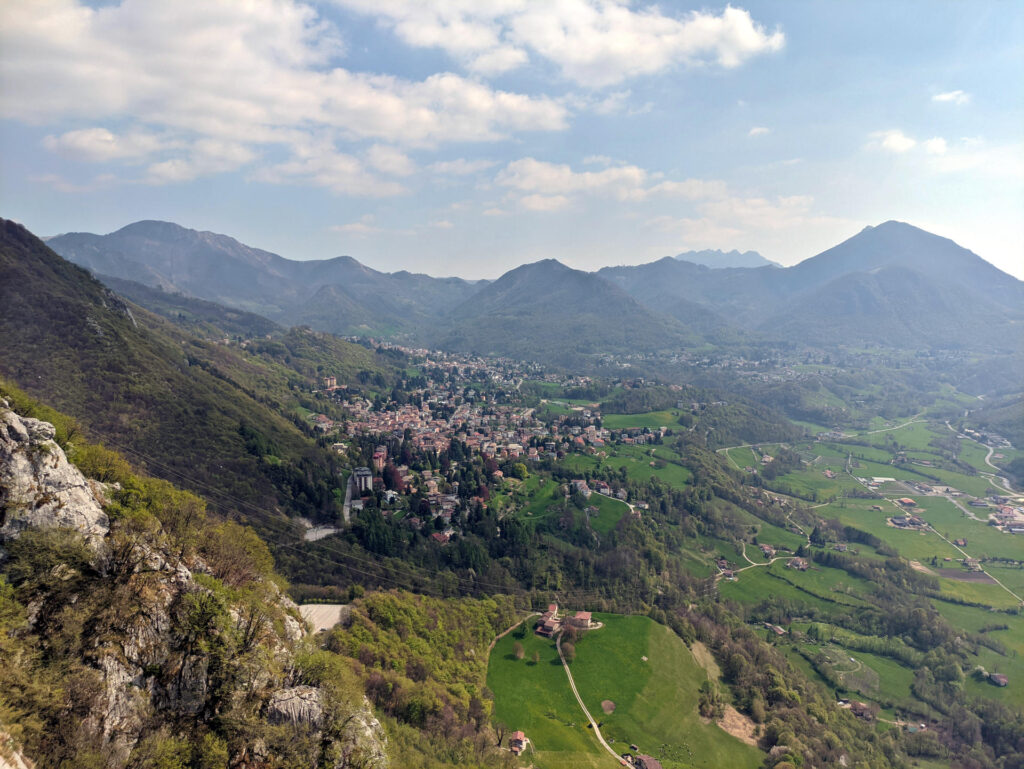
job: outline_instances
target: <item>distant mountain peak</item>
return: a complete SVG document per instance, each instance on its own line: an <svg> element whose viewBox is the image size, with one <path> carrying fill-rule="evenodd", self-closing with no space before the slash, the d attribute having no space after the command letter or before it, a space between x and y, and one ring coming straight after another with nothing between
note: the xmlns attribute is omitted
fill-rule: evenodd
<svg viewBox="0 0 1024 769"><path fill-rule="evenodd" d="M683 252L673 257L679 261L684 261L713 268L755 267L770 266L782 266L764 257L756 251L749 251L741 252L735 249L727 252L717 249L706 249L704 250Z"/></svg>

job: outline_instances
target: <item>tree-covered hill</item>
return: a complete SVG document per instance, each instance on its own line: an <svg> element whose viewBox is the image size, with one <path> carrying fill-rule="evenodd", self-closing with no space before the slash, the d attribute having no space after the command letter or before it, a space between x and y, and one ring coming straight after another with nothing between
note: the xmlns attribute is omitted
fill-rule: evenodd
<svg viewBox="0 0 1024 769"><path fill-rule="evenodd" d="M342 382L383 386L391 378L392 365L368 349L308 330L295 329L277 338L252 340L247 349L210 342L124 301L81 268L67 262L18 224L3 220L0 233L0 375L79 419L92 437L132 451L155 474L221 492L212 501L222 508L251 504L289 514L332 519L338 512L336 471L330 454L319 448L310 428L298 417L298 405L316 406L309 393L322 375L332 374Z"/></svg>

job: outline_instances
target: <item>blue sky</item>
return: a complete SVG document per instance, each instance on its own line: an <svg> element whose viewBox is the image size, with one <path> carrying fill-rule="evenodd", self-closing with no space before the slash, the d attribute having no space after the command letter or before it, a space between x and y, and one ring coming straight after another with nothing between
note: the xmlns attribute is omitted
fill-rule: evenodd
<svg viewBox="0 0 1024 769"><path fill-rule="evenodd" d="M491 278L520 263L551 257L583 269L642 262L694 248L753 249L783 264L796 263L879 221L898 218L950 238L1024 279L1024 4L1011 2L760 2L731 6L589 0L333 0L315 3L298 0L132 0L88 4L72 0L7 0L0 7L0 213L44 235L70 231L107 232L148 217L223 233L294 259L325 258L346 253L378 269Z"/></svg>

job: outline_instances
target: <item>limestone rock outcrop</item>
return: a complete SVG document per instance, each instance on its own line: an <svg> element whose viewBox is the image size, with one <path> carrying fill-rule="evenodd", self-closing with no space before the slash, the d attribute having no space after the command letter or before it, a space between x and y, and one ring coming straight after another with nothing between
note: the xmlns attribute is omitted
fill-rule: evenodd
<svg viewBox="0 0 1024 769"><path fill-rule="evenodd" d="M91 546L88 566L58 564L51 573L64 588L57 591L42 589L25 597L28 631L44 638L54 631L66 606L86 606L89 594L108 597L88 614L89 631L77 663L85 666L96 685L87 702L80 729L100 746L111 769L129 765L135 747L160 724L204 724L238 706L241 712L263 712L266 725L294 728L295 739L307 743L311 765L348 769L387 769L386 736L365 698L355 704L334 702L319 688L302 684L294 655L303 642L305 626L297 607L272 580L256 579L238 596L218 585L212 566L196 555L169 548L158 529L126 530L120 519L112 524L102 507L115 488L87 480L55 441L53 425L17 414L0 398L0 549L30 529L72 529ZM231 767L262 769L274 763L268 736L231 744ZM0 769L31 767L3 731L0 724Z"/></svg>
<svg viewBox="0 0 1024 769"><path fill-rule="evenodd" d="M55 432L53 425L36 419L21 416L10 410L6 400L0 400L0 542L15 538L25 528L70 528L80 532L91 545L99 545L109 530L109 522L90 484L76 467L69 463L64 452L54 440Z"/></svg>

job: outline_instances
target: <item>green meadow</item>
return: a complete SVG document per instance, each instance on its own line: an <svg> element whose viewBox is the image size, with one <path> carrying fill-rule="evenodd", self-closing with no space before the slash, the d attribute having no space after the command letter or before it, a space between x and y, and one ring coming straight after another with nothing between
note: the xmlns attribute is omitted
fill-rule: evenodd
<svg viewBox="0 0 1024 769"><path fill-rule="evenodd" d="M594 617L605 626L589 632L576 644L576 659L572 664L573 677L588 709L601 724L602 733L616 751L627 752L631 743L660 759L666 769L754 768L760 765L765 754L722 731L716 724L704 724L697 713L698 689L707 676L683 642L672 631L646 617L599 614ZM498 642L490 657L487 685L495 694L495 719L514 729L523 729L534 744L536 753L527 757L537 768L611 766L611 758L599 747L571 691L563 669L558 664L554 643L531 634L519 639L514 632ZM513 652L515 642L523 643L526 658L517 661ZM605 714L601 704L607 700L615 704L613 712ZM540 663L532 663L533 651L540 652Z"/></svg>
<svg viewBox="0 0 1024 769"><path fill-rule="evenodd" d="M682 412L676 409L630 414L602 414L602 424L604 428L612 430L631 428L640 428L673 427L678 425L678 420Z"/></svg>

